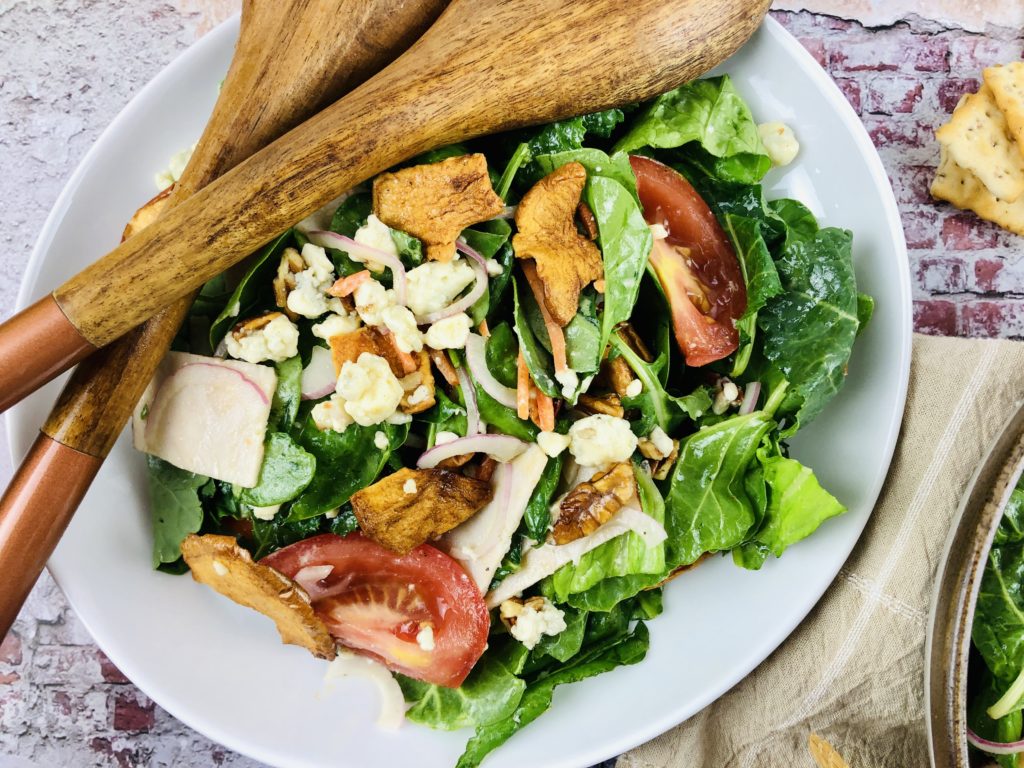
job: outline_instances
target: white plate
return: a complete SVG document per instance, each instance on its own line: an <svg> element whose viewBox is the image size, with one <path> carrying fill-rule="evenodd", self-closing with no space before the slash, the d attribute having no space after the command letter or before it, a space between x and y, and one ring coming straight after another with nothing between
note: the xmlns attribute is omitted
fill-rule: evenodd
<svg viewBox="0 0 1024 768"><path fill-rule="evenodd" d="M858 283L878 301L875 317L856 347L846 387L820 418L794 441L794 456L808 460L828 489L849 506L849 512L757 572L748 572L719 557L673 583L666 591L665 613L651 624L651 647L646 661L557 691L551 710L487 759L488 768L588 766L625 751L693 715L744 677L787 637L828 587L862 532L886 474L902 417L910 361L911 293L902 228L887 176L865 131L837 88L794 38L770 20L738 55L724 65L760 120L780 119L794 126L803 147L799 160L785 172L773 171L767 181L770 197L793 196L807 203L825 224L853 229ZM453 765L469 733L441 733L408 724L395 734L376 730L374 693L360 681L341 682L332 694L322 694L325 665L299 648L282 646L270 622L186 578L153 572L143 462L122 436L49 565L80 618L115 664L163 708L195 729L230 748L276 766ZM198 138L231 55L238 24L235 18L202 39L170 65L119 114L79 166L48 219L32 257L18 303L22 307L113 247L133 210L154 193L152 177L171 155ZM10 412L12 454L23 456L56 393L53 385Z"/></svg>

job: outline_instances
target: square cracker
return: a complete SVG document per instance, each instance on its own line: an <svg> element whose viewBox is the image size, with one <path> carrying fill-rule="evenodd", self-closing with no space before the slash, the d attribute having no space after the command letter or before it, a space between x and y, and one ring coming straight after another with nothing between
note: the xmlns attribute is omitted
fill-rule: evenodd
<svg viewBox="0 0 1024 768"><path fill-rule="evenodd" d="M1024 235L1024 197L1012 203L997 198L989 191L977 176L957 164L946 146L942 146L940 165L931 188L932 195L936 198L950 202L959 208L972 211L982 218L1018 235Z"/></svg>
<svg viewBox="0 0 1024 768"><path fill-rule="evenodd" d="M1024 157L1011 139L1005 117L996 104L987 86L982 86L978 93L966 96L954 112L950 122L938 129L935 135L957 165L975 175L995 197L1007 202L1015 202L1024 192Z"/></svg>
<svg viewBox="0 0 1024 768"><path fill-rule="evenodd" d="M1024 154L1024 62L1018 62L990 67L984 70L984 81L1000 111L1004 114L1008 128L1017 145L1017 150Z"/></svg>

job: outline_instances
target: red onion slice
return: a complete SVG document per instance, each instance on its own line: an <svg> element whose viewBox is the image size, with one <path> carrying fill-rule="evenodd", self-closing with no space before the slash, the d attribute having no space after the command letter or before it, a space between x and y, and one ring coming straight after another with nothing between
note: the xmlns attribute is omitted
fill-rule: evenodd
<svg viewBox="0 0 1024 768"><path fill-rule="evenodd" d="M318 346L313 348L309 365L304 368L301 377L301 399L306 400L317 400L328 396L334 392L337 384L337 376L330 350L323 347Z"/></svg>
<svg viewBox="0 0 1024 768"><path fill-rule="evenodd" d="M504 463L510 461L527 448L527 443L511 436L498 434L480 434L472 436L464 437L436 446L422 454L417 462L417 467L427 469L432 468L445 459L470 453L486 453L498 461Z"/></svg>
<svg viewBox="0 0 1024 768"><path fill-rule="evenodd" d="M488 277L485 266L480 255L473 251L469 262L475 276L475 282L467 294L441 310L421 316L416 316L419 324L430 324L465 311L473 305L487 289Z"/></svg>
<svg viewBox="0 0 1024 768"><path fill-rule="evenodd" d="M464 368L460 366L457 370L457 374L460 386L466 403L467 417L467 436L477 435L484 432L484 428L481 420L475 388Z"/></svg>
<svg viewBox="0 0 1024 768"><path fill-rule="evenodd" d="M406 273L405 268L398 256L361 244L350 238L333 232L320 230L310 232L306 235L312 243L321 247L344 251L355 260L363 263L374 262L382 264L391 270L392 274L396 299L399 304L406 305Z"/></svg>
<svg viewBox="0 0 1024 768"><path fill-rule="evenodd" d="M1009 755L1018 754L1024 752L1024 740L1020 740L1006 743L990 741L979 736L969 728L967 730L967 739L970 744L981 751L991 754L998 755Z"/></svg>
<svg viewBox="0 0 1024 768"><path fill-rule="evenodd" d="M760 395L761 384L758 380L747 384L745 389L741 406L738 410L738 415L743 415L751 413L755 410L758 399Z"/></svg>
<svg viewBox="0 0 1024 768"><path fill-rule="evenodd" d="M515 409L517 405L517 395L516 390L503 385L491 374L486 364L485 341L483 337L477 334L469 333L466 344L466 353L467 363L473 378L490 397L508 408Z"/></svg>

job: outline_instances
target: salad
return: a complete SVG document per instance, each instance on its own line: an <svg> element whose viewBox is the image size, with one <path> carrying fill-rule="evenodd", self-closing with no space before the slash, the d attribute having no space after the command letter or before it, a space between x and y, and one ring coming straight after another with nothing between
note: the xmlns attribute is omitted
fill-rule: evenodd
<svg viewBox="0 0 1024 768"><path fill-rule="evenodd" d="M240 267L207 283L133 417L134 442L147 456L154 521L154 567L184 574L274 619L283 640L330 660L335 671L370 670L382 684L384 720L405 718L436 729L474 728L458 766L471 767L550 707L554 688L643 660L666 582L716 553L754 571L846 510L787 449L787 440L819 414L842 387L854 344L874 305L856 289L849 231L822 227L800 201L766 199L760 180L798 152L791 129L777 122L759 126L728 76L692 82L647 102L434 150L376 177L285 232Z"/></svg>
<svg viewBox="0 0 1024 768"><path fill-rule="evenodd" d="M1024 601L1024 480L1013 491L997 530L982 577L972 631L973 652L969 672L968 740L976 748L989 754L1002 768L1020 768L1020 754L1024 751L1022 711L1024 707L1024 664L1021 657L1021 649L1024 642L1024 624L1020 618Z"/></svg>

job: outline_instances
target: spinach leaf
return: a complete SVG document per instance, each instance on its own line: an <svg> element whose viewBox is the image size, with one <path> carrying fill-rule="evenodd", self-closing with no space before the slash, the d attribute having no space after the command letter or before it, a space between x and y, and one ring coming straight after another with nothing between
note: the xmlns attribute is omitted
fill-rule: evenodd
<svg viewBox="0 0 1024 768"><path fill-rule="evenodd" d="M451 400L440 387L435 390L435 405L420 415L419 419L428 424L427 441L428 447L433 447L438 432L447 431L464 437L467 430L467 413L463 406Z"/></svg>
<svg viewBox="0 0 1024 768"><path fill-rule="evenodd" d="M636 187L637 182L626 152L617 152L610 156L601 150L592 148L584 148L540 156L534 160L543 175L549 174L567 163L576 162L584 166L589 180L594 177L602 177L616 182L626 190L639 207L640 203Z"/></svg>
<svg viewBox="0 0 1024 768"><path fill-rule="evenodd" d="M352 238L360 227L365 223L372 210L372 195L368 192L358 192L346 198L339 206L332 217L331 230L341 235Z"/></svg>
<svg viewBox="0 0 1024 768"><path fill-rule="evenodd" d="M1024 490L1018 485L1012 493L995 534L993 545L998 546L1024 541Z"/></svg>
<svg viewBox="0 0 1024 768"><path fill-rule="evenodd" d="M779 558L786 548L810 535L826 520L845 512L846 508L822 488L812 471L795 460L778 455L763 459L759 456L762 472L754 482L748 477L747 489L767 487L767 505L760 528L749 542L744 543L742 550L734 550L734 560L738 565L757 570L770 553Z"/></svg>
<svg viewBox="0 0 1024 768"><path fill-rule="evenodd" d="M489 372L503 385L510 388L517 388L517 363L519 347L517 339L514 332L507 322L503 322L491 329L491 336L486 340L485 349L485 359Z"/></svg>
<svg viewBox="0 0 1024 768"><path fill-rule="evenodd" d="M529 143L523 142L518 145L507 163L498 183L495 188L496 194L507 202L514 179L522 166L530 161L532 157Z"/></svg>
<svg viewBox="0 0 1024 768"><path fill-rule="evenodd" d="M562 606L566 627L561 633L551 636L544 636L532 651L530 660L534 668L548 663L552 660L563 663L567 662L579 653L584 641L588 615L587 611L582 611Z"/></svg>
<svg viewBox="0 0 1024 768"><path fill-rule="evenodd" d="M476 251L485 258L493 258L508 241L512 233L511 225L503 219L495 219L478 224L474 228L463 229L461 236L469 247Z"/></svg>
<svg viewBox="0 0 1024 768"><path fill-rule="evenodd" d="M857 312L858 324L857 335L858 337L865 329L873 316L875 305L874 299L870 295L863 293L858 293L857 302Z"/></svg>
<svg viewBox="0 0 1024 768"><path fill-rule="evenodd" d="M422 263L424 258L422 242L417 238L405 232L391 228L389 228L391 238L395 245L399 256L406 267L411 268L416 266Z"/></svg>
<svg viewBox="0 0 1024 768"><path fill-rule="evenodd" d="M528 442L535 442L539 430L532 422L519 419L516 412L496 401L481 388L478 384L474 383L477 394L477 404L483 421L500 432Z"/></svg>
<svg viewBox="0 0 1024 768"><path fill-rule="evenodd" d="M598 242L603 255L605 288L605 299L601 325L601 350L605 347L615 326L629 319L635 305L654 239L638 205L630 196L626 188L616 181L602 176L595 176L588 180L587 199L597 221L599 233Z"/></svg>
<svg viewBox="0 0 1024 768"><path fill-rule="evenodd" d="M990 717L987 711L1000 697L1001 693L996 680L984 668L977 670L982 679L979 689L968 707L967 716L969 727L980 736L998 742L1012 742L1021 738L1024 721L1019 710L995 720ZM995 756L996 763L1003 768L1020 768L1017 755ZM971 676L975 674L972 667Z"/></svg>
<svg viewBox="0 0 1024 768"><path fill-rule="evenodd" d="M992 547L982 578L976 605L972 636L973 642L989 669L1004 688L1017 677L1021 670L1024 657L1024 545L1016 543Z"/></svg>
<svg viewBox="0 0 1024 768"><path fill-rule="evenodd" d="M251 521L253 534L251 543L244 539L239 542L248 547L254 559L258 560L272 552L294 543L311 537L322 532L324 517L316 517L300 520L292 520L282 512L269 521L264 521L254 517Z"/></svg>
<svg viewBox="0 0 1024 768"><path fill-rule="evenodd" d="M240 497L241 502L253 506L268 506L285 503L297 497L312 481L316 471L317 463L313 455L304 450L288 434L278 432L268 435L265 446L265 452L256 487L241 490Z"/></svg>
<svg viewBox="0 0 1024 768"><path fill-rule="evenodd" d="M740 333L740 348L736 351L731 377L736 378L743 374L749 362L754 346L756 331L757 315L770 299L781 294L783 290L778 273L761 231L761 225L758 220L726 213L722 220L723 227L732 240L747 290L747 309L737 321L736 326Z"/></svg>
<svg viewBox="0 0 1024 768"><path fill-rule="evenodd" d="M180 469L152 455L147 455L148 485L150 504L154 517L154 532L153 567L157 568L165 564L175 563L181 557L180 544L188 535L199 531L203 521L203 510L198 490L209 482L209 478Z"/></svg>
<svg viewBox="0 0 1024 768"><path fill-rule="evenodd" d="M269 422L271 426L281 432L286 432L290 431L295 422L301 402L301 382L303 366L301 357L297 356L276 364L277 384L273 397Z"/></svg>
<svg viewBox="0 0 1024 768"><path fill-rule="evenodd" d="M528 654L524 646L516 642L508 642L502 647L491 650L484 654L461 686L453 689L427 683L395 673L407 702L412 704L407 713L408 719L436 729L451 730L465 727L484 726L510 717L515 711L526 688L526 682L518 677Z"/></svg>
<svg viewBox="0 0 1024 768"><path fill-rule="evenodd" d="M469 153L469 149L463 144L456 143L427 151L409 160L405 165L411 166L436 163L448 159L465 155Z"/></svg>
<svg viewBox="0 0 1024 768"><path fill-rule="evenodd" d="M496 307L501 299L511 276L513 256L510 246L506 247L511 233L511 227L508 222L502 219L496 219L479 224L475 228L463 230L461 236L469 247L486 259L494 258L502 267L502 274L488 278L488 289L470 308L469 313L476 326L489 315L492 307Z"/></svg>
<svg viewBox="0 0 1024 768"><path fill-rule="evenodd" d="M759 519L759 511L746 486L745 480L761 441L775 424L764 412L755 412L747 415L737 416L703 428L683 441L666 497L667 568L694 563L704 553L728 550L742 543Z"/></svg>
<svg viewBox="0 0 1024 768"><path fill-rule="evenodd" d="M819 229L817 220L813 213L802 203L796 200L786 198L773 200L767 203L768 207L775 216L780 219L784 226L788 237L804 238L813 236Z"/></svg>
<svg viewBox="0 0 1024 768"><path fill-rule="evenodd" d="M603 138L609 137L616 127L624 118L623 111L616 109L571 118L547 124L537 130L527 143L532 157L575 149L582 148L584 139L589 132Z"/></svg>
<svg viewBox="0 0 1024 768"><path fill-rule="evenodd" d="M578 561L564 565L550 577L550 585L544 588L545 594L553 594L555 602L565 602L572 595L584 592L607 579L642 574L652 574L658 577L655 582L664 576L666 568L664 543L650 548L639 534L631 531L604 543L580 557ZM640 466L633 465L643 511L658 522L664 525L665 517L665 504L648 471ZM651 581L642 578L639 582L647 587ZM634 596L631 594L622 594L619 600ZM628 582L629 587L635 586L637 582ZM618 586L625 586L621 581Z"/></svg>
<svg viewBox="0 0 1024 768"><path fill-rule="evenodd" d="M597 316L596 292L589 288L581 294L579 308L576 314L563 330L565 340L567 364L582 378L597 372L604 348L600 335L599 322Z"/></svg>
<svg viewBox="0 0 1024 768"><path fill-rule="evenodd" d="M404 443L409 431L408 425L383 424L364 427L357 424L350 425L342 432L318 429L308 416L297 437L298 444L315 457L317 472L302 494L291 504L288 521L303 520L321 515L342 505L357 491L373 483L384 467L390 455ZM381 431L388 437L388 447L382 450L375 445L376 431Z"/></svg>
<svg viewBox="0 0 1024 768"><path fill-rule="evenodd" d="M493 723L478 727L457 764L456 768L475 768L492 751L506 741L519 730L534 720L550 707L553 691L556 686L579 681L624 665L636 664L645 657L649 644L649 633L644 623L638 623L629 635L598 646L591 651L582 653L567 664L529 684L512 715Z"/></svg>
<svg viewBox="0 0 1024 768"><path fill-rule="evenodd" d="M758 132L757 125L748 107L727 75L690 82L657 98L635 118L626 134L615 144L615 150L629 152L646 147L658 149L677 148L696 141L707 155L707 164L712 167L712 175L751 183L762 177L772 166Z"/></svg>
<svg viewBox="0 0 1024 768"><path fill-rule="evenodd" d="M549 458L546 465L525 509L523 520L527 534L535 543L540 544L546 539L550 522L550 506L558 486L564 464L564 452L557 456Z"/></svg>
<svg viewBox="0 0 1024 768"><path fill-rule="evenodd" d="M539 389L550 397L555 398L561 397L561 389L553 374L553 362L551 356L538 339L530 325L527 315L527 307L536 307L536 303L531 291L528 287L521 290L519 280L513 280L514 308L514 322L515 332L519 342L519 347L534 382Z"/></svg>
<svg viewBox="0 0 1024 768"><path fill-rule="evenodd" d="M770 300L758 315L758 325L763 333L763 354L790 382L791 392L801 403L795 413L784 414L793 417L793 424L786 434L790 434L813 419L842 386L858 329L858 296L852 261L851 233L836 229L822 229L809 236L799 236L791 229L776 265L785 292Z"/></svg>
<svg viewBox="0 0 1024 768"><path fill-rule="evenodd" d="M624 358L643 385L639 396L622 398L624 407L641 409L642 419L632 425L635 433L646 436L656 425L671 435L686 417L695 421L711 408L711 398L705 388L699 388L687 396L672 396L662 385L661 373L668 360L667 353L663 351L657 360L648 364L617 334L612 334L610 341L614 352Z"/></svg>
<svg viewBox="0 0 1024 768"><path fill-rule="evenodd" d="M293 230L289 230L275 239L250 259L247 270L232 293L224 308L211 324L209 334L210 348L215 349L238 318L246 316L261 302L273 307L273 298L271 280L277 269L280 255L293 239Z"/></svg>

